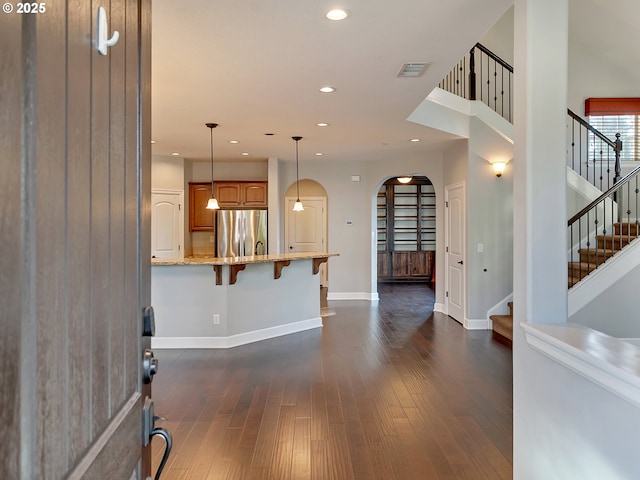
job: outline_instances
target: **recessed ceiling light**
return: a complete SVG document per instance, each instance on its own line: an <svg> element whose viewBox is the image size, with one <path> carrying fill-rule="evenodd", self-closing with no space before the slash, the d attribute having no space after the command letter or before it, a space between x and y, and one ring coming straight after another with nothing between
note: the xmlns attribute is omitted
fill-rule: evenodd
<svg viewBox="0 0 640 480"><path fill-rule="evenodd" d="M323 93L332 93L336 91L337 90L333 87L329 86L323 86L325 87L321 87L320 90Z"/></svg>
<svg viewBox="0 0 640 480"><path fill-rule="evenodd" d="M414 142L419 142L422 140L418 138L414 138L409 141Z"/></svg>
<svg viewBox="0 0 640 480"><path fill-rule="evenodd" d="M171 155L174 156L180 156L180 153L178 152L172 152Z"/></svg>
<svg viewBox="0 0 640 480"><path fill-rule="evenodd" d="M323 156L323 153L319 152L316 152L315 155L318 156Z"/></svg>
<svg viewBox="0 0 640 480"><path fill-rule="evenodd" d="M329 126L329 124L325 122L321 122L316 124L318 125L316 126L323 127Z"/></svg>
<svg viewBox="0 0 640 480"><path fill-rule="evenodd" d="M151 140L151 144L155 144L157 142L155 140Z"/></svg>
<svg viewBox="0 0 640 480"><path fill-rule="evenodd" d="M345 19L349 16L350 12L346 10L342 9L333 9L326 13L326 18L336 21L343 20Z"/></svg>
<svg viewBox="0 0 640 480"><path fill-rule="evenodd" d="M230 140L229 143L233 144L237 144L240 142L236 140Z"/></svg>
<svg viewBox="0 0 640 480"><path fill-rule="evenodd" d="M242 156L249 156L249 153L245 152L241 153Z"/></svg>

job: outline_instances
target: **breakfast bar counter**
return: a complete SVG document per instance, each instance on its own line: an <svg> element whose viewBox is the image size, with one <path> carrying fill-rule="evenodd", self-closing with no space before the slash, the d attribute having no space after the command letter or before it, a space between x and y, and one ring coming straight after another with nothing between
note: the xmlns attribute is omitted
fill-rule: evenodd
<svg viewBox="0 0 640 480"><path fill-rule="evenodd" d="M320 311L320 282L318 273L320 265L336 254L321 252L302 252L297 253L240 257L193 257L182 260L152 259L152 279L151 290L156 322L156 336L151 340L154 348L226 348L322 326Z"/></svg>

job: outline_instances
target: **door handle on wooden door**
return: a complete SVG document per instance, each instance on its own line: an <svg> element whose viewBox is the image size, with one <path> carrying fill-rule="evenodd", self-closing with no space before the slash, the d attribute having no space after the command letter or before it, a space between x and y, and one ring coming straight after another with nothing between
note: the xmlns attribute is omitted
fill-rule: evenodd
<svg viewBox="0 0 640 480"><path fill-rule="evenodd" d="M162 472L170 455L172 447L172 435L168 430L161 428L155 426L155 422L162 418L154 415L154 405L152 400L147 396L143 409L143 447L149 445L153 436L161 436L165 442L165 450L155 476L153 480L159 480ZM147 480L151 480L151 477L147 477Z"/></svg>
<svg viewBox="0 0 640 480"><path fill-rule="evenodd" d="M456 262L461 265L463 265L463 261L462 260L460 261Z"/></svg>
<svg viewBox="0 0 640 480"><path fill-rule="evenodd" d="M172 436L170 432L163 428L155 427L156 420L164 420L164 418L155 415L153 402L150 397L146 397L143 407L143 436L142 441L143 447L147 447L151 442L152 437L157 436L161 436L165 442L165 450L157 471L154 480L159 480L171 452L172 446ZM146 349L143 358L143 382L147 384L151 383L158 369L158 360L155 358L151 349ZM149 306L144 308L143 313L143 320L142 337L148 337L155 336L155 317L153 307ZM145 480L151 480L150 476Z"/></svg>

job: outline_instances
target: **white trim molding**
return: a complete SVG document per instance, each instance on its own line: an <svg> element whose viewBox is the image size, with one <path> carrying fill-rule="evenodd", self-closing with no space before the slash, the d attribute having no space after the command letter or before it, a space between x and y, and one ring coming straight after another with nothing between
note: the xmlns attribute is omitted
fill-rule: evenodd
<svg viewBox="0 0 640 480"><path fill-rule="evenodd" d="M322 317L318 317L302 321L243 333L226 337L151 337L152 348L163 349L223 349L230 348L282 336L322 327Z"/></svg>
<svg viewBox="0 0 640 480"><path fill-rule="evenodd" d="M437 312L446 314L445 307L446 306L442 303L434 303L434 307L433 308L434 312Z"/></svg>
<svg viewBox="0 0 640 480"><path fill-rule="evenodd" d="M539 352L634 405L640 408L640 347L628 341L608 336L598 331L576 324L546 325L521 322L527 343Z"/></svg>

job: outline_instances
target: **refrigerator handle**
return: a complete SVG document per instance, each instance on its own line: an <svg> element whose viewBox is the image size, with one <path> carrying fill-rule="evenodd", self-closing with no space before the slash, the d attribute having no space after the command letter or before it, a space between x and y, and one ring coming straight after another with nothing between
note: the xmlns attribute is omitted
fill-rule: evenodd
<svg viewBox="0 0 640 480"><path fill-rule="evenodd" d="M241 243L243 250L242 256L246 256L250 254L247 251L246 245L247 231L247 218L245 213L242 218L242 236Z"/></svg>

